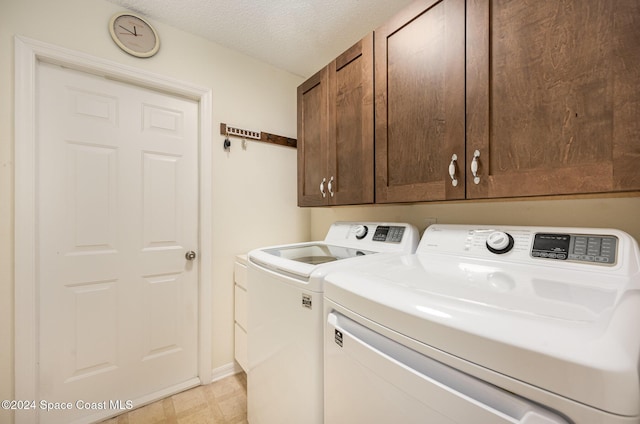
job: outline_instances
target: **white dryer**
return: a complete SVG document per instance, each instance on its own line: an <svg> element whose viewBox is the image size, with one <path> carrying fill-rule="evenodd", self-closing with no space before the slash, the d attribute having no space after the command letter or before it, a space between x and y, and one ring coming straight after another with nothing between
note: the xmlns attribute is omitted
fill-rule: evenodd
<svg viewBox="0 0 640 424"><path fill-rule="evenodd" d="M324 241L268 247L254 250L248 254L248 386L247 390L248 420L251 424L323 423L323 284L325 275L332 270L341 269L358 263L376 261L387 255L412 253L418 244L419 234L415 227L405 223L337 222L330 227Z"/></svg>
<svg viewBox="0 0 640 424"><path fill-rule="evenodd" d="M607 229L436 225L428 227L415 254L397 256L328 274L325 285L325 424L349 423L564 423L589 424L640 423L640 291L639 250L636 241L624 232Z"/></svg>

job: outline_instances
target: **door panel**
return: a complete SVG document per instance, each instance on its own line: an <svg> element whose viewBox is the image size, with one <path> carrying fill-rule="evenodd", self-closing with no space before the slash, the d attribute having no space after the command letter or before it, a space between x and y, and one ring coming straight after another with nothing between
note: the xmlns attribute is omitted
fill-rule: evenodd
<svg viewBox="0 0 640 424"><path fill-rule="evenodd" d="M67 372L68 377L67 381L82 379L94 374L115 369L117 361L116 343L118 339L117 330L117 299L116 286L114 280L104 282L93 282L85 284L68 286L65 294L75 306L70 312L69 320L75 323L74 327L70 329L68 346L71 352L75 352L75 364Z"/></svg>
<svg viewBox="0 0 640 424"><path fill-rule="evenodd" d="M179 218L178 202L177 171L179 164L177 157L146 152L143 155L143 179L144 183L143 198L143 221L144 225L143 234L143 244L146 251L160 247L177 246Z"/></svg>
<svg viewBox="0 0 640 424"><path fill-rule="evenodd" d="M116 170L117 150L112 147L90 145L72 142L66 142L65 146L67 150L67 168L65 185L69 188L67 197L69 217L69 222L72 226L67 245L68 252L83 253L112 250L115 248L117 237L117 205L116 200L117 178Z"/></svg>
<svg viewBox="0 0 640 424"><path fill-rule="evenodd" d="M465 195L464 184L452 185L448 171L453 155L457 156L459 165L464 162L465 129L465 46L464 42L465 2L460 0L428 0L413 3L375 32L375 44L376 122L375 126L376 148L376 203L455 199L462 199ZM463 181L464 166L458 166L456 174L459 181Z"/></svg>
<svg viewBox="0 0 640 424"><path fill-rule="evenodd" d="M39 336L39 385L41 398L53 402L132 400L197 378L197 326L198 270L194 263L186 261L184 252L198 248L198 166L197 162L198 108L197 102L42 63L38 68L38 177L37 188L39 245L37 253L40 266L38 283L40 311ZM41 422L67 422L97 412L74 409L68 411L40 413Z"/></svg>
<svg viewBox="0 0 640 424"><path fill-rule="evenodd" d="M297 152L298 206L317 206L326 205L327 181L327 94L328 87L327 70L324 68L299 86L297 90L297 119L298 125L297 132L299 141ZM324 179L323 187L326 194L322 193L320 187Z"/></svg>
<svg viewBox="0 0 640 424"><path fill-rule="evenodd" d="M329 205L361 204L374 203L374 151L373 66L373 34L370 33L328 65L329 92L328 119L329 136L327 141L329 156L327 177L332 183L333 195L329 194Z"/></svg>
<svg viewBox="0 0 640 424"><path fill-rule="evenodd" d="M637 143L640 126L636 117L640 106L640 50L638 46L640 6L635 2L612 3L608 1L576 2L569 9L554 1L539 1L534 4L495 0L490 2L473 0L468 3L467 36L467 159L471 158L476 150L480 152L480 181L476 184L468 174L467 188L468 198L506 197L636 190L640 187L640 176L629 165L637 160L640 150Z"/></svg>
<svg viewBox="0 0 640 424"><path fill-rule="evenodd" d="M169 354L181 349L180 330L179 325L181 321L180 308L182 302L180 286L182 283L178 274L173 275L149 276L144 279L145 301L143 306L145 310L144 353L143 360L148 360L161 355Z"/></svg>

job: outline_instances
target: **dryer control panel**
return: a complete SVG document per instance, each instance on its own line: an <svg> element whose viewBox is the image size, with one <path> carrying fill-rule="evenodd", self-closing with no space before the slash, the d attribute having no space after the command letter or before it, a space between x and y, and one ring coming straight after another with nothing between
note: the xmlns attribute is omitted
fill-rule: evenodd
<svg viewBox="0 0 640 424"><path fill-rule="evenodd" d="M549 265L553 263L558 266L571 268L577 266L606 267L637 267L640 262L640 256L636 241L628 234L620 230L599 228L559 227L488 226L444 224L433 224L426 229L416 253L432 253L452 255L458 257L481 258L505 262L516 262L541 265L545 262Z"/></svg>
<svg viewBox="0 0 640 424"><path fill-rule="evenodd" d="M536 233L534 238L531 256L535 258L539 258L561 260L567 260L605 264L615 264L618 239L614 236L583 234Z"/></svg>

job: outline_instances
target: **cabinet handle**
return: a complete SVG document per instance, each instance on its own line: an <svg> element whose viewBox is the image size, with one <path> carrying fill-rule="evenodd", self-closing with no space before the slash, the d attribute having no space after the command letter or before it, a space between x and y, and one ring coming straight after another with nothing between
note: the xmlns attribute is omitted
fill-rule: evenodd
<svg viewBox="0 0 640 424"><path fill-rule="evenodd" d="M330 194L331 197L334 197L333 184L334 178L335 177L331 176L329 181L328 184L328 190Z"/></svg>
<svg viewBox="0 0 640 424"><path fill-rule="evenodd" d="M325 188L324 187L326 180L326 178L323 178L321 183L320 184L320 191L322 195L323 198L327 197L326 196Z"/></svg>
<svg viewBox="0 0 640 424"><path fill-rule="evenodd" d="M456 177L456 167L457 155L453 153L449 167L449 175L452 181L451 182L453 187L455 187L458 185L458 181Z"/></svg>
<svg viewBox="0 0 640 424"><path fill-rule="evenodd" d="M479 150L475 150L473 158L471 165L471 171L474 178L473 181L476 185L480 183L480 177L478 176L478 172L479 162L480 152Z"/></svg>

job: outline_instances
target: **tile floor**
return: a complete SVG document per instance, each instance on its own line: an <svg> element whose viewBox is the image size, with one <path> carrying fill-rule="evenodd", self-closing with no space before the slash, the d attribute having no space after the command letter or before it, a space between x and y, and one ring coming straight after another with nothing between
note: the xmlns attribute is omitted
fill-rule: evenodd
<svg viewBox="0 0 640 424"><path fill-rule="evenodd" d="M102 422L102 424L237 424L247 424L246 395L246 374L240 373L215 382L205 386L199 386L147 405Z"/></svg>

